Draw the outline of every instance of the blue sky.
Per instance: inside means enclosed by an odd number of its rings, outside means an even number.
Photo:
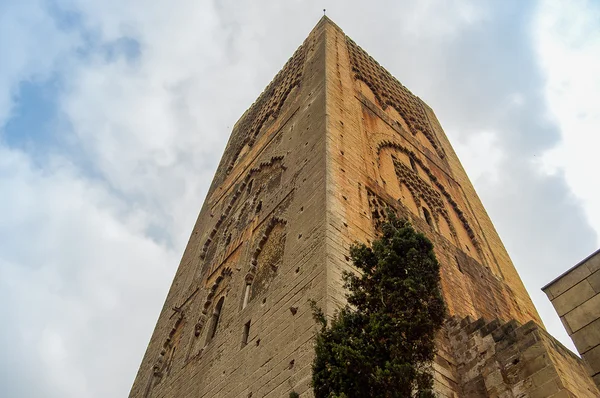
[[[597,184],[600,99],[600,4],[592,1],[382,1],[371,4],[355,1],[224,1],[10,0],[0,3],[0,251],[0,308],[6,327],[0,331],[0,342],[6,357],[0,376],[0,384],[10,397],[114,397],[127,395],[182,252],[233,125],[320,19],[323,7],[342,29],[436,111],[551,333],[572,347],[540,287],[596,249],[600,230],[600,189]]]

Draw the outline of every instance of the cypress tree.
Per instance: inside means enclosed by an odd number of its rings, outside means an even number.
[[[355,244],[350,250],[351,259],[358,273],[344,273],[344,285],[348,292],[347,296],[348,304],[336,313],[329,323],[321,310],[312,302],[314,318],[322,325],[316,336],[312,384],[316,398],[392,397],[433,397],[433,378],[430,367],[435,354],[435,334],[441,327],[445,318],[446,310],[440,287],[439,264],[435,256],[432,243],[423,234],[416,232],[408,222],[397,218],[390,213],[387,220],[381,224],[381,236],[369,247],[363,244]]]

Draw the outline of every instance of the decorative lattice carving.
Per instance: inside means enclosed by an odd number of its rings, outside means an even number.
[[[444,196],[461,222],[471,241],[478,252],[481,256],[483,258],[480,245],[475,233],[465,215],[451,195],[427,166],[426,164],[419,159],[413,151],[396,142],[386,140],[381,142],[377,147],[377,155],[380,156],[382,150],[389,148],[397,150],[404,153],[414,160],[428,176],[430,180],[440,193]],[[448,223],[454,234],[453,226],[449,221]],[[428,196],[431,198],[436,195],[433,194]],[[412,171],[405,166],[407,170],[412,173]],[[428,185],[424,180],[422,183]],[[414,200],[418,200],[416,196]]]
[[[251,261],[251,266],[245,278],[247,284],[253,284],[251,298],[253,298],[267,288],[270,281],[274,276],[283,258],[286,235],[285,230],[286,221],[278,217],[272,217],[269,221],[253,253]]]
[[[384,109],[390,106],[394,108],[405,121],[414,136],[421,132],[431,144],[440,158],[444,158],[444,154],[430,125],[426,114],[422,104],[419,98],[413,94],[405,87],[385,69],[381,66],[351,39],[347,37],[347,42],[350,58],[351,65],[355,78],[365,83],[372,91],[380,106]]]
[[[442,216],[446,221],[450,229],[453,236],[456,236],[456,232],[453,225],[450,220],[449,214],[445,207],[441,194],[422,179],[412,170],[401,162],[394,158],[393,160],[397,177],[403,183],[407,186],[418,207],[421,207],[421,200],[425,202],[432,213],[437,224],[439,221],[439,217]]]
[[[369,189],[367,189],[367,198],[372,221],[376,229],[380,228],[382,223],[388,218],[388,211],[396,211],[390,205],[377,195]]]
[[[271,118],[276,118],[282,110],[283,106],[292,90],[301,85],[304,65],[308,45],[305,41],[297,50],[271,82],[246,112],[234,127],[226,155],[226,168],[225,172],[229,174],[233,168],[242,150],[246,145],[251,146],[253,145],[265,123]]]
[[[253,213],[260,201],[261,194],[269,188],[271,190],[276,190],[281,180],[281,175],[285,168],[282,163],[284,156],[275,156],[270,161],[261,163],[257,166],[248,171],[248,172],[231,197],[205,242],[200,253],[200,258],[208,262],[213,261],[215,254],[225,248],[227,240],[231,240],[230,236],[234,231],[239,232],[244,229],[250,217],[249,212]],[[240,207],[236,217],[231,218],[230,216],[238,204],[240,198],[249,196],[253,197],[250,201],[251,205],[245,202]]]

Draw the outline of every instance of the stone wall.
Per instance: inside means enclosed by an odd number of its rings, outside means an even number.
[[[587,361],[590,367],[590,374],[598,386],[600,386],[600,249],[542,289],[551,301],[568,333],[582,357]]]
[[[309,390],[315,324],[307,300],[314,299],[323,306],[326,290],[325,241],[325,132],[324,31],[319,24],[282,70],[235,126],[232,134],[187,246],[131,391],[130,397],[283,397],[293,390],[303,394]]]
[[[523,324],[540,319],[494,228],[431,109],[396,80],[344,34],[334,23],[324,17],[263,93],[235,125],[167,297],[129,396],[142,398],[173,397],[286,397],[291,390],[309,398],[315,324],[307,300],[312,299],[330,315],[346,302],[341,273],[350,269],[349,246],[356,241],[371,243],[376,236],[376,229],[389,208],[406,218],[432,240],[440,263],[443,294],[451,315],[459,317],[515,319]],[[464,348],[451,332],[440,333],[438,354],[434,366],[437,392],[443,397],[465,396],[463,390],[481,391],[481,376],[493,393],[492,381],[472,367],[465,371],[466,350],[481,342],[466,336]],[[578,386],[578,363],[558,349],[549,361],[558,372],[574,372],[571,378]],[[543,341],[543,330],[536,327],[535,335]],[[498,359],[501,370],[509,366]],[[506,344],[500,352],[512,349]]]
[[[332,22],[326,25],[327,136],[326,141],[327,173],[327,237],[328,309],[330,314],[345,301],[341,279],[342,271],[351,269],[347,256],[350,245],[355,241],[370,242],[375,238],[375,227],[386,207],[409,219],[414,226],[432,240],[441,268],[443,293],[451,315],[493,318],[516,319],[523,323],[533,320],[541,325],[541,320],[490,220],[432,111],[351,40]]]
[[[522,325],[515,320],[505,323],[497,319],[487,322],[482,318],[474,322],[469,317],[462,319],[453,316],[447,323],[442,333],[446,338],[440,342],[453,357],[455,371],[452,391],[445,386],[437,387],[438,396],[450,397],[461,396],[474,398],[493,397],[511,398],[524,397],[534,398],[565,397],[591,398],[600,396],[600,392],[586,373],[585,363],[532,321]]]

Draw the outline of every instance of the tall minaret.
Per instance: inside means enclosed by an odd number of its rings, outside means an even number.
[[[325,15],[274,79],[236,124],[191,236],[130,394],[135,397],[287,397],[292,390],[309,397],[315,325],[307,300],[314,299],[330,315],[345,302],[341,273],[351,268],[347,251],[354,241],[372,242],[387,207],[407,218],[433,241],[441,267],[442,287],[452,320],[440,336],[438,359],[434,365],[437,391],[440,396],[493,396],[472,394],[483,391],[476,371],[465,375],[465,349],[457,356],[458,335],[473,340],[474,320],[518,327],[531,321],[536,334],[545,335],[538,315],[494,227],[431,108],[397,81]],[[483,337],[468,347],[480,347]]]

